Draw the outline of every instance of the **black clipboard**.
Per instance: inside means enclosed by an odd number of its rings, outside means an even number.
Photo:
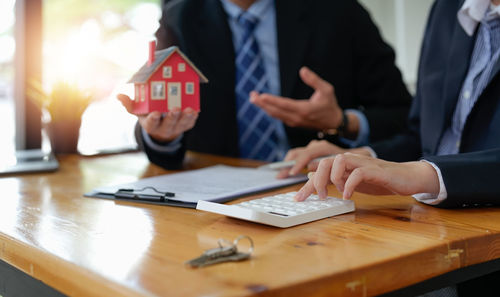
[[[306,176],[297,176],[284,179],[275,179],[276,171],[219,165],[203,168],[176,173],[143,178],[133,182],[96,188],[89,192],[84,194],[84,197],[91,197],[109,199],[117,201],[123,201],[136,202],[157,205],[175,206],[189,208],[196,208],[198,200],[203,200],[220,203],[227,202],[246,195],[262,192],[306,181]]]
[[[135,202],[154,205],[159,205],[180,207],[196,209],[197,203],[192,203],[179,201],[166,198],[164,200],[154,201],[142,199],[138,195],[137,198],[129,197],[131,198],[121,197],[117,197],[116,194],[107,193],[95,191],[91,191],[84,194],[84,197],[91,198],[100,198],[118,201],[131,202]],[[223,203],[234,200],[240,196],[236,196],[234,197],[226,197],[228,198],[218,200],[219,203]]]

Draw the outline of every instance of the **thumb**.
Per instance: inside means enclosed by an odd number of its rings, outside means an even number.
[[[129,96],[123,94],[119,94],[118,93],[117,98],[122,104],[125,108],[126,108],[127,112],[132,113],[133,108],[132,103],[133,103]]]
[[[327,92],[333,92],[333,87],[331,84],[324,80],[314,72],[307,67],[306,68],[305,66],[300,69],[299,73],[301,78],[304,82],[306,84],[314,89],[318,91]]]

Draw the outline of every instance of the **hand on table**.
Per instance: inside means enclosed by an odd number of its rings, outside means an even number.
[[[348,152],[370,156],[370,152],[363,148],[349,149],[345,149],[324,140],[319,141],[317,140],[313,140],[305,147],[300,147],[289,150],[285,156],[284,161],[288,161],[295,160],[295,165],[290,169],[283,169],[278,173],[277,178],[284,178],[298,174],[302,170],[307,167],[307,169],[311,171],[316,170],[319,163],[312,161],[316,158],[339,154]]]
[[[162,113],[156,111],[143,115],[137,115],[139,123],[144,130],[155,140],[161,142],[166,142],[174,140],[186,131],[191,129],[195,125],[199,112],[187,107],[183,112],[178,108],[176,108],[162,116]],[[132,105],[133,101],[126,95],[120,93],[117,98],[127,110],[130,113],[132,113]]]
[[[284,178],[295,175],[299,173],[305,168],[311,171],[316,169],[318,162],[311,162],[316,158],[330,155],[343,153],[348,151],[324,140],[319,141],[317,140],[313,140],[305,147],[300,147],[289,150],[285,156],[284,161],[290,161],[295,160],[295,165],[291,168],[287,168],[282,170],[278,173],[277,178]]]
[[[291,127],[301,127],[312,128],[318,130],[325,130],[339,127],[342,121],[342,111],[337,102],[334,87],[329,83],[325,81],[307,67],[302,67],[299,72],[300,76],[304,82],[315,90],[312,96],[307,100],[296,100],[264,93],[260,94],[254,91],[250,93],[250,101],[266,111],[270,116],[280,119],[287,125]]]
[[[316,191],[322,200],[327,197],[327,185],[333,183],[340,192],[343,192],[343,199],[350,199],[354,191],[375,195],[388,195],[392,194],[403,195],[410,195],[420,193],[430,193],[435,194],[439,193],[439,182],[437,174],[434,168],[429,164],[425,162],[410,162],[402,163],[390,162],[366,156],[349,153],[345,153],[321,161],[316,171],[307,183],[300,189],[295,198],[298,201],[303,201],[311,194]]]

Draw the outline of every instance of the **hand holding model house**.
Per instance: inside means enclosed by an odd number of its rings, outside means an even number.
[[[118,98],[129,112],[138,116],[140,124],[152,138],[158,141],[164,142],[173,140],[181,134],[194,126],[200,110],[200,91],[199,84],[208,82],[208,80],[178,48],[174,46],[155,52],[155,42],[151,41],[149,48],[149,59],[127,83],[134,83],[135,95],[133,100],[126,95],[119,94]]]

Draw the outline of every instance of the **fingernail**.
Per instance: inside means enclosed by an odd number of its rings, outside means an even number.
[[[297,202],[301,200],[303,195],[302,194],[301,192],[300,192],[296,194],[294,198],[294,202],[295,201]]]
[[[307,176],[309,178],[307,179],[312,179],[314,176],[314,172],[309,172]]]
[[[294,171],[293,169],[289,171],[288,175],[291,176],[296,175],[297,174],[295,170]]]

